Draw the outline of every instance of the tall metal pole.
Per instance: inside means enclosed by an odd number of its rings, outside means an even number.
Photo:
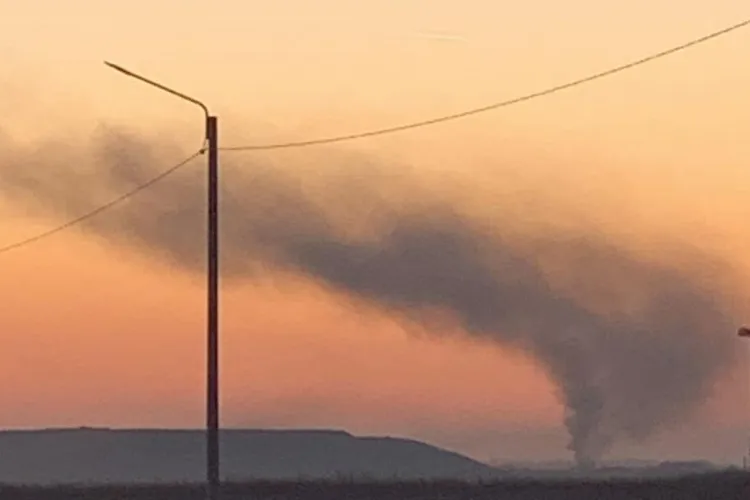
[[[208,496],[209,500],[218,500],[220,479],[219,436],[219,363],[218,354],[219,346],[218,341],[219,299],[219,258],[218,225],[219,221],[218,198],[218,125],[216,116],[208,116],[206,124],[208,147],[208,284],[208,314],[207,375],[207,466]]]
[[[746,455],[743,456],[743,469],[747,470],[750,465],[750,436],[746,438],[747,440],[747,446]],[[741,326],[737,332],[738,336],[746,341],[750,339],[750,327],[746,326]],[[745,359],[750,359],[750,348],[748,351],[749,356]],[[749,390],[750,389],[750,385],[748,385]]]
[[[219,256],[218,233],[219,212],[218,205],[218,122],[217,117],[210,115],[207,106],[200,101],[110,62],[104,62],[110,67],[124,74],[197,105],[203,110],[205,117],[205,128],[208,157],[208,223],[207,246],[208,259],[207,322],[207,378],[206,401],[206,472],[208,500],[219,500],[220,486],[219,425],[219,299]]]

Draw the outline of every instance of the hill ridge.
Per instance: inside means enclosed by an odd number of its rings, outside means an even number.
[[[202,481],[204,476],[204,431],[193,429],[173,429],[86,427],[67,427],[0,431],[0,484],[58,484],[85,483],[89,484],[191,482]],[[252,429],[231,428],[220,431],[223,476],[228,480],[277,479],[321,479],[347,477],[378,479],[475,479],[492,475],[494,468],[456,452],[447,450],[413,439],[389,436],[355,436],[347,431],[324,429]]]

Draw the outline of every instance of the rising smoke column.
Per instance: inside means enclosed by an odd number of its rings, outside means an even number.
[[[721,302],[722,290],[698,270],[724,271],[716,262],[688,249],[679,249],[688,256],[670,266],[640,258],[597,233],[507,234],[502,227],[485,228],[411,181],[382,166],[352,162],[337,168],[322,164],[318,167],[326,175],[292,174],[290,169],[256,162],[239,163],[225,158],[222,168],[225,190],[222,199],[222,243],[225,275],[234,280],[251,280],[260,269],[269,268],[295,273],[409,319],[425,320],[426,329],[435,327],[429,316],[433,310],[450,314],[470,337],[524,350],[535,357],[555,382],[567,411],[565,423],[571,436],[570,448],[581,466],[593,465],[618,439],[642,440],[682,419],[711,393],[712,385],[732,361],[729,318]],[[131,188],[157,173],[151,166],[159,164],[158,146],[116,131],[105,131],[88,146],[78,149],[36,144],[26,148],[8,146],[0,158],[0,179],[6,199],[17,206],[37,208],[42,214],[78,213]],[[107,240],[165,260],[189,272],[203,272],[204,171],[194,167],[167,180],[128,205],[87,223],[86,229]],[[564,270],[565,280],[555,279],[554,269]]]

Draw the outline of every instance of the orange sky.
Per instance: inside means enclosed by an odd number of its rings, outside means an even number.
[[[21,143],[43,136],[85,141],[100,123],[124,125],[149,133],[165,130],[189,150],[200,144],[200,114],[189,106],[106,69],[100,61],[109,59],[204,99],[221,118],[222,144],[258,143],[362,130],[448,113],[534,91],[613,66],[736,22],[750,12],[740,0],[690,1],[636,0],[616,6],[600,2],[536,0],[510,7],[488,0],[457,4],[443,0],[337,0],[221,1],[217,2],[133,0],[115,7],[95,0],[0,2],[0,50],[7,61],[0,71],[0,132]],[[594,223],[634,246],[646,249],[651,235],[676,234],[746,270],[748,234],[744,227],[750,183],[750,144],[742,134],[750,125],[750,70],[743,61],[750,35],[748,30],[616,77],[476,118],[340,147],[410,166],[434,180],[441,171],[467,182],[466,206],[489,221],[498,216],[492,197],[516,193],[533,199],[535,188],[561,209],[536,215],[561,220],[591,208],[576,203],[582,192],[597,202]],[[390,318],[370,312],[363,316],[309,285],[291,283],[283,292],[266,286],[233,288],[225,295],[223,309],[224,422],[229,425],[344,427],[353,431],[409,435],[441,442],[486,458],[503,441],[480,443],[459,436],[520,427],[559,428],[562,412],[551,385],[532,360],[498,347],[414,336]],[[31,427],[51,425],[196,426],[203,424],[203,283],[74,231],[2,256],[0,378],[13,382],[0,385],[1,427]],[[726,381],[706,419],[718,427],[744,425],[744,393]],[[0,203],[0,245],[49,227]],[[434,41],[416,35],[430,30],[456,34],[464,40]]]

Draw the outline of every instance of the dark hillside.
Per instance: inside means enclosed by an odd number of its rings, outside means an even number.
[[[204,437],[201,431],[76,429],[62,430],[0,432],[0,483],[13,484],[109,483],[168,483],[201,481],[204,476]],[[378,480],[405,479],[471,479],[491,476],[493,469],[469,458],[415,441],[389,438],[361,438],[339,431],[295,431],[227,430],[221,434],[223,476],[229,480],[272,479],[368,478]]]

